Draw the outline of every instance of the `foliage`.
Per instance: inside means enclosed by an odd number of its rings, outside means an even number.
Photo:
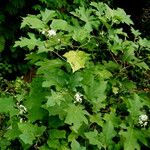
[[[119,150],[123,149],[128,150],[139,150],[144,147],[150,148],[149,137],[150,131],[148,118],[150,110],[149,95],[149,81],[148,76],[150,59],[149,54],[150,50],[149,41],[140,37],[140,32],[132,28],[133,22],[123,9],[112,9],[104,3],[91,2],[89,6],[83,5],[68,14],[62,15],[57,11],[47,9],[43,10],[37,15],[30,15],[24,17],[20,28],[28,28],[28,33],[26,37],[22,37],[15,43],[15,47],[27,48],[30,52],[25,58],[37,67],[36,76],[28,87],[21,88],[23,83],[19,82],[20,88],[15,90],[12,95],[2,95],[0,99],[1,104],[0,109],[2,120],[2,130],[0,142],[1,149],[5,149],[13,147],[14,142],[18,143],[17,149],[64,150],[91,150],[105,149],[112,150],[114,149]],[[130,34],[125,32],[123,26],[127,26],[130,30]],[[138,120],[144,115],[147,116],[142,122]],[[139,78],[145,78],[145,82]]]

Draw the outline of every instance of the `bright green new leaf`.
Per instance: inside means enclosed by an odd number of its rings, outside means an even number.
[[[141,47],[147,47],[146,51],[147,50],[150,51],[150,40],[149,40],[145,38],[141,39],[140,37],[139,43]]]
[[[133,21],[131,20],[130,16],[126,14],[126,13],[123,9],[119,8],[115,9],[117,10],[113,10],[113,17],[116,21],[117,20],[122,23],[126,23],[128,25],[133,25]]]
[[[86,53],[82,51],[70,51],[66,53],[65,52],[64,57],[68,58],[67,59],[67,62],[70,64],[73,71],[74,72],[82,68],[86,68],[85,67],[86,62],[89,60],[89,54]]]
[[[72,125],[73,124],[72,128],[76,133],[77,131],[83,123],[88,124],[88,121],[85,115],[88,115],[87,111],[83,110],[84,109],[80,106],[77,106],[73,104],[70,104],[66,110],[67,114],[65,121],[65,123],[70,124],[68,125]]]
[[[140,36],[142,34],[138,31],[140,30],[136,30],[132,27],[131,26],[131,31],[134,35],[136,37]]]

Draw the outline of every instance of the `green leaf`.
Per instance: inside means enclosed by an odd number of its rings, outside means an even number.
[[[42,83],[42,87],[48,87],[55,86],[58,91],[65,87],[67,83],[68,77],[67,72],[66,74],[63,70],[59,69],[54,69],[52,70],[47,70],[47,72],[45,72],[44,77],[45,77],[45,81]]]
[[[93,145],[97,145],[100,150],[102,147],[103,147],[100,139],[99,138],[98,132],[99,131],[95,130],[93,131],[92,131],[84,133],[86,137],[89,141],[90,144]]]
[[[5,98],[0,98],[0,113],[7,113],[14,109],[15,104],[13,98],[11,97],[6,98],[8,97],[3,97]]]
[[[122,135],[124,139],[124,150],[136,150],[134,149],[139,150],[140,150],[140,146],[138,142],[138,136],[139,136],[141,135],[137,135],[137,133],[135,129],[131,127],[130,127],[126,130],[128,131],[122,131],[121,130],[120,135]]]
[[[96,123],[100,126],[104,125],[103,124],[103,121],[100,113],[95,114],[91,115],[90,116],[90,120],[92,123]]]
[[[75,12],[72,12],[70,13],[77,17],[81,20],[85,22],[85,26],[83,27],[88,31],[90,32],[94,29],[91,27],[95,26],[93,27],[97,26],[98,22],[97,24],[97,21],[95,21],[95,17],[92,15],[90,14],[92,14],[92,10],[90,9],[86,9],[83,7],[79,7],[79,9],[76,9]]]
[[[81,147],[79,143],[75,140],[73,140],[71,144],[71,150],[86,150],[86,148],[85,147]]]
[[[58,68],[61,68],[64,64],[64,62],[59,59],[55,59],[53,60],[49,60],[41,61],[37,63],[38,66],[42,66],[38,69],[37,74],[44,76],[44,80],[42,84],[42,87],[47,87],[56,86],[57,89],[60,90],[65,87],[66,84],[68,80],[68,76],[66,72],[61,69]]]
[[[88,31],[84,28],[78,28],[74,29],[74,32],[72,37],[75,41],[80,42],[82,42],[88,38],[89,38],[90,35]]]
[[[28,33],[29,38],[25,38],[25,37],[20,38],[20,41],[16,41],[14,47],[20,46],[21,48],[24,47],[28,47],[30,51],[31,50],[32,50],[36,47],[34,46],[38,46],[42,44],[41,43],[40,39],[36,39],[35,34],[31,33]]]
[[[83,123],[88,124],[88,121],[85,115],[88,115],[87,111],[83,110],[84,109],[80,106],[77,106],[73,104],[70,104],[66,110],[67,114],[65,121],[65,123],[70,124],[68,125],[72,125],[73,124],[72,128],[76,133],[77,131]]]
[[[43,80],[43,79],[39,77],[38,79],[38,77],[33,79],[30,88],[31,86],[31,89],[28,97],[26,98],[25,105],[28,111],[28,118],[29,118],[31,122],[35,122],[34,121],[43,119],[47,114],[47,111],[42,108],[41,107],[43,102],[45,102],[45,96],[47,96],[48,95],[50,91],[45,90],[47,89],[41,88]]]
[[[85,93],[87,97],[91,102],[92,100],[96,102],[97,101],[99,102],[97,103],[103,102],[105,100],[106,96],[106,91],[105,93],[107,86],[107,81],[102,81],[92,80],[94,81],[90,80],[92,81],[88,84],[87,85],[83,85],[83,87],[85,91]],[[87,82],[86,79],[85,82]]]
[[[141,62],[134,64],[139,67],[141,69],[149,70],[149,66],[144,62]]]
[[[49,133],[50,135],[50,139],[59,139],[66,138],[66,132],[67,131],[63,130],[52,129],[52,131],[51,129]]]
[[[113,11],[113,17],[116,21],[117,20],[122,23],[126,23],[128,25],[133,25],[133,21],[131,20],[129,15],[127,15],[123,9],[119,8],[117,8],[117,9]]]
[[[144,39],[140,38],[139,42],[140,46],[148,48],[149,49],[145,49],[149,51],[150,51],[150,40],[147,40],[145,37]]]
[[[61,146],[59,140],[57,139],[49,139],[47,142],[47,143],[50,148],[59,149],[60,149]]]
[[[23,133],[19,136],[22,141],[26,144],[30,144],[31,145],[36,138],[37,137],[41,136],[45,130],[47,128],[43,126],[39,127],[36,125],[34,125],[30,123],[26,122],[27,123],[18,123],[18,126],[20,130],[20,131]]]
[[[103,69],[101,71],[100,69],[98,73],[97,71],[97,76],[98,74],[100,78],[104,79],[108,79],[114,75],[110,74],[112,73],[108,71],[109,70]]]
[[[102,128],[102,133],[100,133],[101,141],[103,144],[106,150],[107,147],[108,149],[114,144],[115,144],[113,141],[113,137],[115,137],[116,133],[115,129],[114,128],[114,124],[117,124],[118,126],[118,120],[115,118],[114,113],[111,112],[110,114],[106,114],[104,117],[105,122],[103,123]]]
[[[11,142],[4,138],[0,138],[0,149],[2,150],[6,150],[8,147],[9,146],[11,145]]]
[[[141,108],[145,105],[139,96],[135,93],[132,95],[128,98],[129,97],[125,98],[126,97],[123,98],[127,104],[128,108],[128,109],[133,120],[137,120],[137,119],[141,114],[142,113]],[[131,120],[130,123],[132,123]]]
[[[21,24],[21,28],[24,28],[27,24],[30,28],[35,29],[41,29],[45,28],[45,24],[38,18],[36,17],[38,16],[32,15],[28,15],[28,16],[23,18],[23,20]]]
[[[55,19],[53,18],[57,16],[57,15],[55,11],[53,10],[51,10],[45,9],[45,11],[41,11],[42,18],[42,22],[43,21],[46,23],[50,22],[48,21]]]
[[[57,30],[70,31],[70,27],[71,28],[65,20],[59,19],[54,19],[51,24],[50,27],[53,29]]]
[[[16,109],[15,108],[15,103],[12,97],[3,97],[5,98],[0,98],[0,113],[8,113],[11,115],[9,116],[17,115],[18,114],[18,110]]]
[[[52,95],[51,96],[47,96],[48,100],[46,104],[48,108],[49,107],[56,105],[56,104],[60,106],[61,102],[61,101],[65,101],[65,100],[64,96],[62,92],[56,92],[52,91],[51,93]]]
[[[86,53],[82,51],[70,51],[66,53],[63,55],[63,56],[67,58],[67,62],[69,62],[69,65],[70,63],[72,70],[73,68],[73,72],[74,72],[82,68],[86,68],[85,67],[86,62],[89,60],[89,54]]]
[[[136,30],[132,27],[131,26],[131,31],[134,35],[136,37],[140,36],[142,34],[138,31],[140,30]]]
[[[81,87],[82,86],[81,81],[83,80],[82,73],[81,72],[77,72],[73,74],[72,74],[69,79],[69,86],[74,92],[76,89],[76,87]]]
[[[13,121],[11,125],[8,129],[4,136],[5,137],[9,140],[11,141],[12,140],[16,140],[14,139],[18,138],[21,133],[21,132],[18,128],[17,122],[18,123],[17,121]]]
[[[109,70],[111,72],[115,72],[120,70],[121,69],[120,65],[114,62],[115,61],[111,61],[105,62],[104,60],[103,64],[104,63],[105,68]]]
[[[69,106],[65,103],[61,103],[61,105],[59,105],[61,106],[55,105],[52,107],[48,107],[45,105],[43,105],[43,109],[44,107],[47,111],[48,109],[49,115],[50,116],[57,116],[58,115],[60,120],[64,120],[66,116],[67,112],[64,110]]]

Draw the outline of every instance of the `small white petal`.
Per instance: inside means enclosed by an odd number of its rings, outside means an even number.
[[[147,121],[148,120],[148,116],[146,115],[140,115],[139,118],[139,120],[143,121]]]
[[[52,29],[48,31],[48,36],[56,36],[56,31]]]
[[[75,100],[75,104],[77,102],[82,103],[82,97],[83,95],[81,93],[77,92],[74,97],[76,101]]]
[[[46,31],[42,31],[42,35],[43,33],[45,36]]]

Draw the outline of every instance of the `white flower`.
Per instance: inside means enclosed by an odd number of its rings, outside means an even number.
[[[19,110],[19,114],[23,114],[27,112],[27,108],[24,106],[23,105],[19,105],[18,107],[20,111]]]
[[[78,103],[76,102],[81,103],[82,103],[82,97],[83,95],[81,93],[77,92],[74,97],[75,98],[75,102],[73,103]]]
[[[140,115],[139,118],[139,123],[140,125],[145,127],[148,123],[148,116],[144,114],[142,115]]]
[[[49,37],[54,36],[56,36],[56,31],[52,29],[48,31],[48,35]]]
[[[45,32],[43,29],[42,34],[45,35],[46,31]]]
[[[139,118],[139,120],[146,121],[148,120],[148,116],[146,115],[140,115]]]

